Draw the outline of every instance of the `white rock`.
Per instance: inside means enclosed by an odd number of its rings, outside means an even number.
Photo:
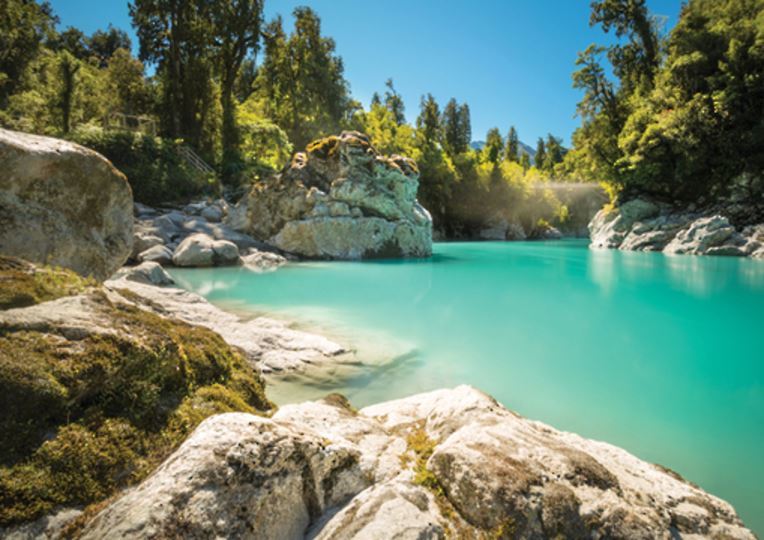
[[[224,217],[224,211],[219,207],[215,205],[210,205],[203,209],[201,213],[202,217],[211,222],[221,222]]]
[[[270,420],[245,414],[224,414],[207,419],[153,475],[102,510],[85,528],[85,538],[116,537],[134,538],[171,536],[179,530],[187,537],[364,539],[461,537],[568,538],[629,538],[662,539],[712,537],[752,540],[756,537],[742,525],[731,506],[659,466],[649,464],[616,447],[560,431],[509,412],[490,397],[468,386],[430,392],[353,411],[340,397],[283,407]]]
[[[679,254],[694,254],[698,255],[707,254],[714,248],[719,248],[729,241],[735,241],[736,230],[725,217],[718,215],[702,218],[693,221],[686,229],[680,231],[670,243],[665,247],[664,252]],[[716,254],[732,254],[728,249],[723,252],[717,249]]]
[[[173,278],[163,269],[161,265],[156,262],[146,261],[135,267],[123,267],[111,278],[112,280],[125,278],[125,279],[142,283],[160,286],[175,284]]]
[[[175,266],[195,267],[216,266],[238,264],[240,260],[238,249],[234,243],[224,240],[215,240],[204,233],[197,233],[189,236],[182,241],[175,250],[172,259]]]
[[[140,262],[155,262],[162,265],[167,265],[171,263],[173,254],[169,247],[162,245],[156,245],[138,254],[136,260]]]
[[[91,275],[98,279],[105,279],[125,263],[131,253],[133,230],[133,204],[131,191],[126,179],[110,162],[95,152],[70,142],[0,129],[0,224],[0,252],[35,262],[63,266],[83,275]]]

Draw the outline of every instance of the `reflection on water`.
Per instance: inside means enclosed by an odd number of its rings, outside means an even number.
[[[433,260],[291,264],[271,274],[256,274],[241,268],[172,271],[178,282],[220,304],[297,321],[355,349],[358,363],[272,381],[269,393],[279,404],[317,397],[332,391],[344,392],[356,406],[466,382],[487,391],[512,409],[560,428],[621,445],[645,459],[667,465],[708,490],[734,503],[750,526],[764,532],[764,472],[759,453],[764,444],[764,366],[761,341],[764,324],[764,261],[589,250],[583,242],[459,243],[437,245]]]

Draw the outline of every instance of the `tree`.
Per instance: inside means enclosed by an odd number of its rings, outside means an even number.
[[[420,114],[417,119],[416,123],[424,148],[433,148],[440,143],[442,136],[442,129],[440,121],[440,112],[438,104],[431,94],[427,94],[426,96],[422,96],[420,104]]]
[[[180,2],[173,0],[135,0],[130,5],[130,14],[140,42],[140,60],[157,65],[157,74],[161,82],[161,99],[160,116],[163,134],[172,138],[183,138],[199,150],[212,154],[216,132],[214,113],[215,90],[212,80],[213,70],[210,54],[211,27],[209,10],[210,4],[202,0],[191,0]]]
[[[469,109],[467,104],[459,105],[455,99],[451,98],[444,109],[442,120],[445,147],[449,155],[453,156],[468,151],[471,136],[471,131],[469,113]]]
[[[110,102],[110,111],[117,112],[134,116],[149,114],[153,107],[153,95],[152,90],[145,77],[143,64],[126,49],[118,49],[111,55],[105,73],[108,92],[107,97]]]
[[[31,62],[36,58],[44,41],[52,36],[54,25],[57,21],[53,14],[50,4],[46,1],[38,3],[27,0],[3,0],[0,4],[0,108],[8,107],[8,97],[20,88],[23,76]]]
[[[496,165],[500,162],[502,154],[503,154],[504,142],[500,132],[498,128],[492,128],[487,132],[486,139],[486,144],[483,151],[486,161],[491,164]]]
[[[60,87],[57,104],[61,114],[61,129],[64,134],[70,133],[71,125],[71,121],[76,85],[76,76],[80,68],[78,61],[67,51],[62,51],[59,63],[61,87]]]
[[[650,17],[644,0],[599,0],[593,2],[590,23],[591,27],[599,23],[606,34],[613,29],[617,38],[627,38],[628,43],[613,45],[609,50],[608,55],[616,75],[620,79],[625,93],[630,93],[639,86],[652,87],[652,82],[659,64],[659,42],[657,29],[654,19]]]
[[[529,169],[531,165],[530,161],[530,157],[528,153],[526,152],[522,152],[519,162],[522,167],[524,172],[525,172]]]
[[[562,162],[564,157],[564,149],[562,145],[562,140],[548,133],[545,146],[545,158],[543,164],[538,168],[542,168],[550,172],[553,170],[555,165]]]
[[[519,140],[517,132],[514,126],[511,126],[507,137],[506,146],[505,157],[508,161],[517,162],[519,161]]]
[[[210,7],[212,40],[214,64],[219,72],[220,82],[220,102],[222,110],[222,145],[223,181],[230,181],[236,164],[242,160],[239,154],[239,137],[237,132],[235,98],[234,93],[236,82],[243,64],[246,59],[255,55],[258,50],[262,19],[263,0],[218,0]]]
[[[101,68],[105,68],[114,54],[120,49],[130,51],[132,47],[132,43],[127,33],[122,30],[109,25],[107,30],[98,30],[91,35],[86,41],[87,50],[90,55],[98,59]]]
[[[259,70],[255,85],[255,94],[262,104],[263,114],[285,130],[298,149],[319,136],[335,132],[348,123],[356,109],[356,105],[349,97],[348,85],[344,78],[344,66],[341,58],[335,55],[335,41],[321,35],[320,19],[311,8],[298,8],[293,12],[295,19],[295,32],[290,36],[285,35],[280,17],[267,24],[263,33],[265,58]]]
[[[393,114],[398,125],[405,123],[405,106],[402,97],[394,87],[393,81],[390,77],[385,84],[387,89],[385,93],[384,101],[386,106]]]
[[[541,169],[545,168],[546,160],[546,147],[545,142],[543,138],[539,137],[537,143],[535,155],[534,159],[536,168]]]

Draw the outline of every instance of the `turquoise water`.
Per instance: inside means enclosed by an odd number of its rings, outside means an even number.
[[[386,348],[396,361],[351,372],[349,379],[321,385],[278,383],[273,389],[281,402],[338,391],[345,393],[358,406],[445,386],[469,383],[487,391],[511,409],[554,426],[621,446],[642,458],[668,466],[704,488],[734,504],[748,526],[764,534],[764,261],[588,250],[582,241],[537,243],[437,243],[432,260],[349,263],[297,263],[270,274],[256,274],[242,268],[174,271],[183,285],[220,304],[280,315],[328,331],[359,348],[359,356],[377,357]]]

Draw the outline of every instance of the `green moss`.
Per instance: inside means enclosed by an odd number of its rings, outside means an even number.
[[[77,294],[96,284],[91,278],[83,278],[71,271],[62,268],[38,267],[19,259],[0,255],[0,310],[29,306],[67,296]]]
[[[180,443],[205,417],[222,412],[243,411],[252,413],[270,409],[260,377],[238,352],[212,331],[157,316],[133,306],[111,303],[102,291],[91,293],[116,335],[90,335],[74,340],[46,332],[0,330],[0,427],[5,437],[0,449],[0,526],[33,519],[60,506],[83,506],[103,500],[120,489],[140,481]]]

